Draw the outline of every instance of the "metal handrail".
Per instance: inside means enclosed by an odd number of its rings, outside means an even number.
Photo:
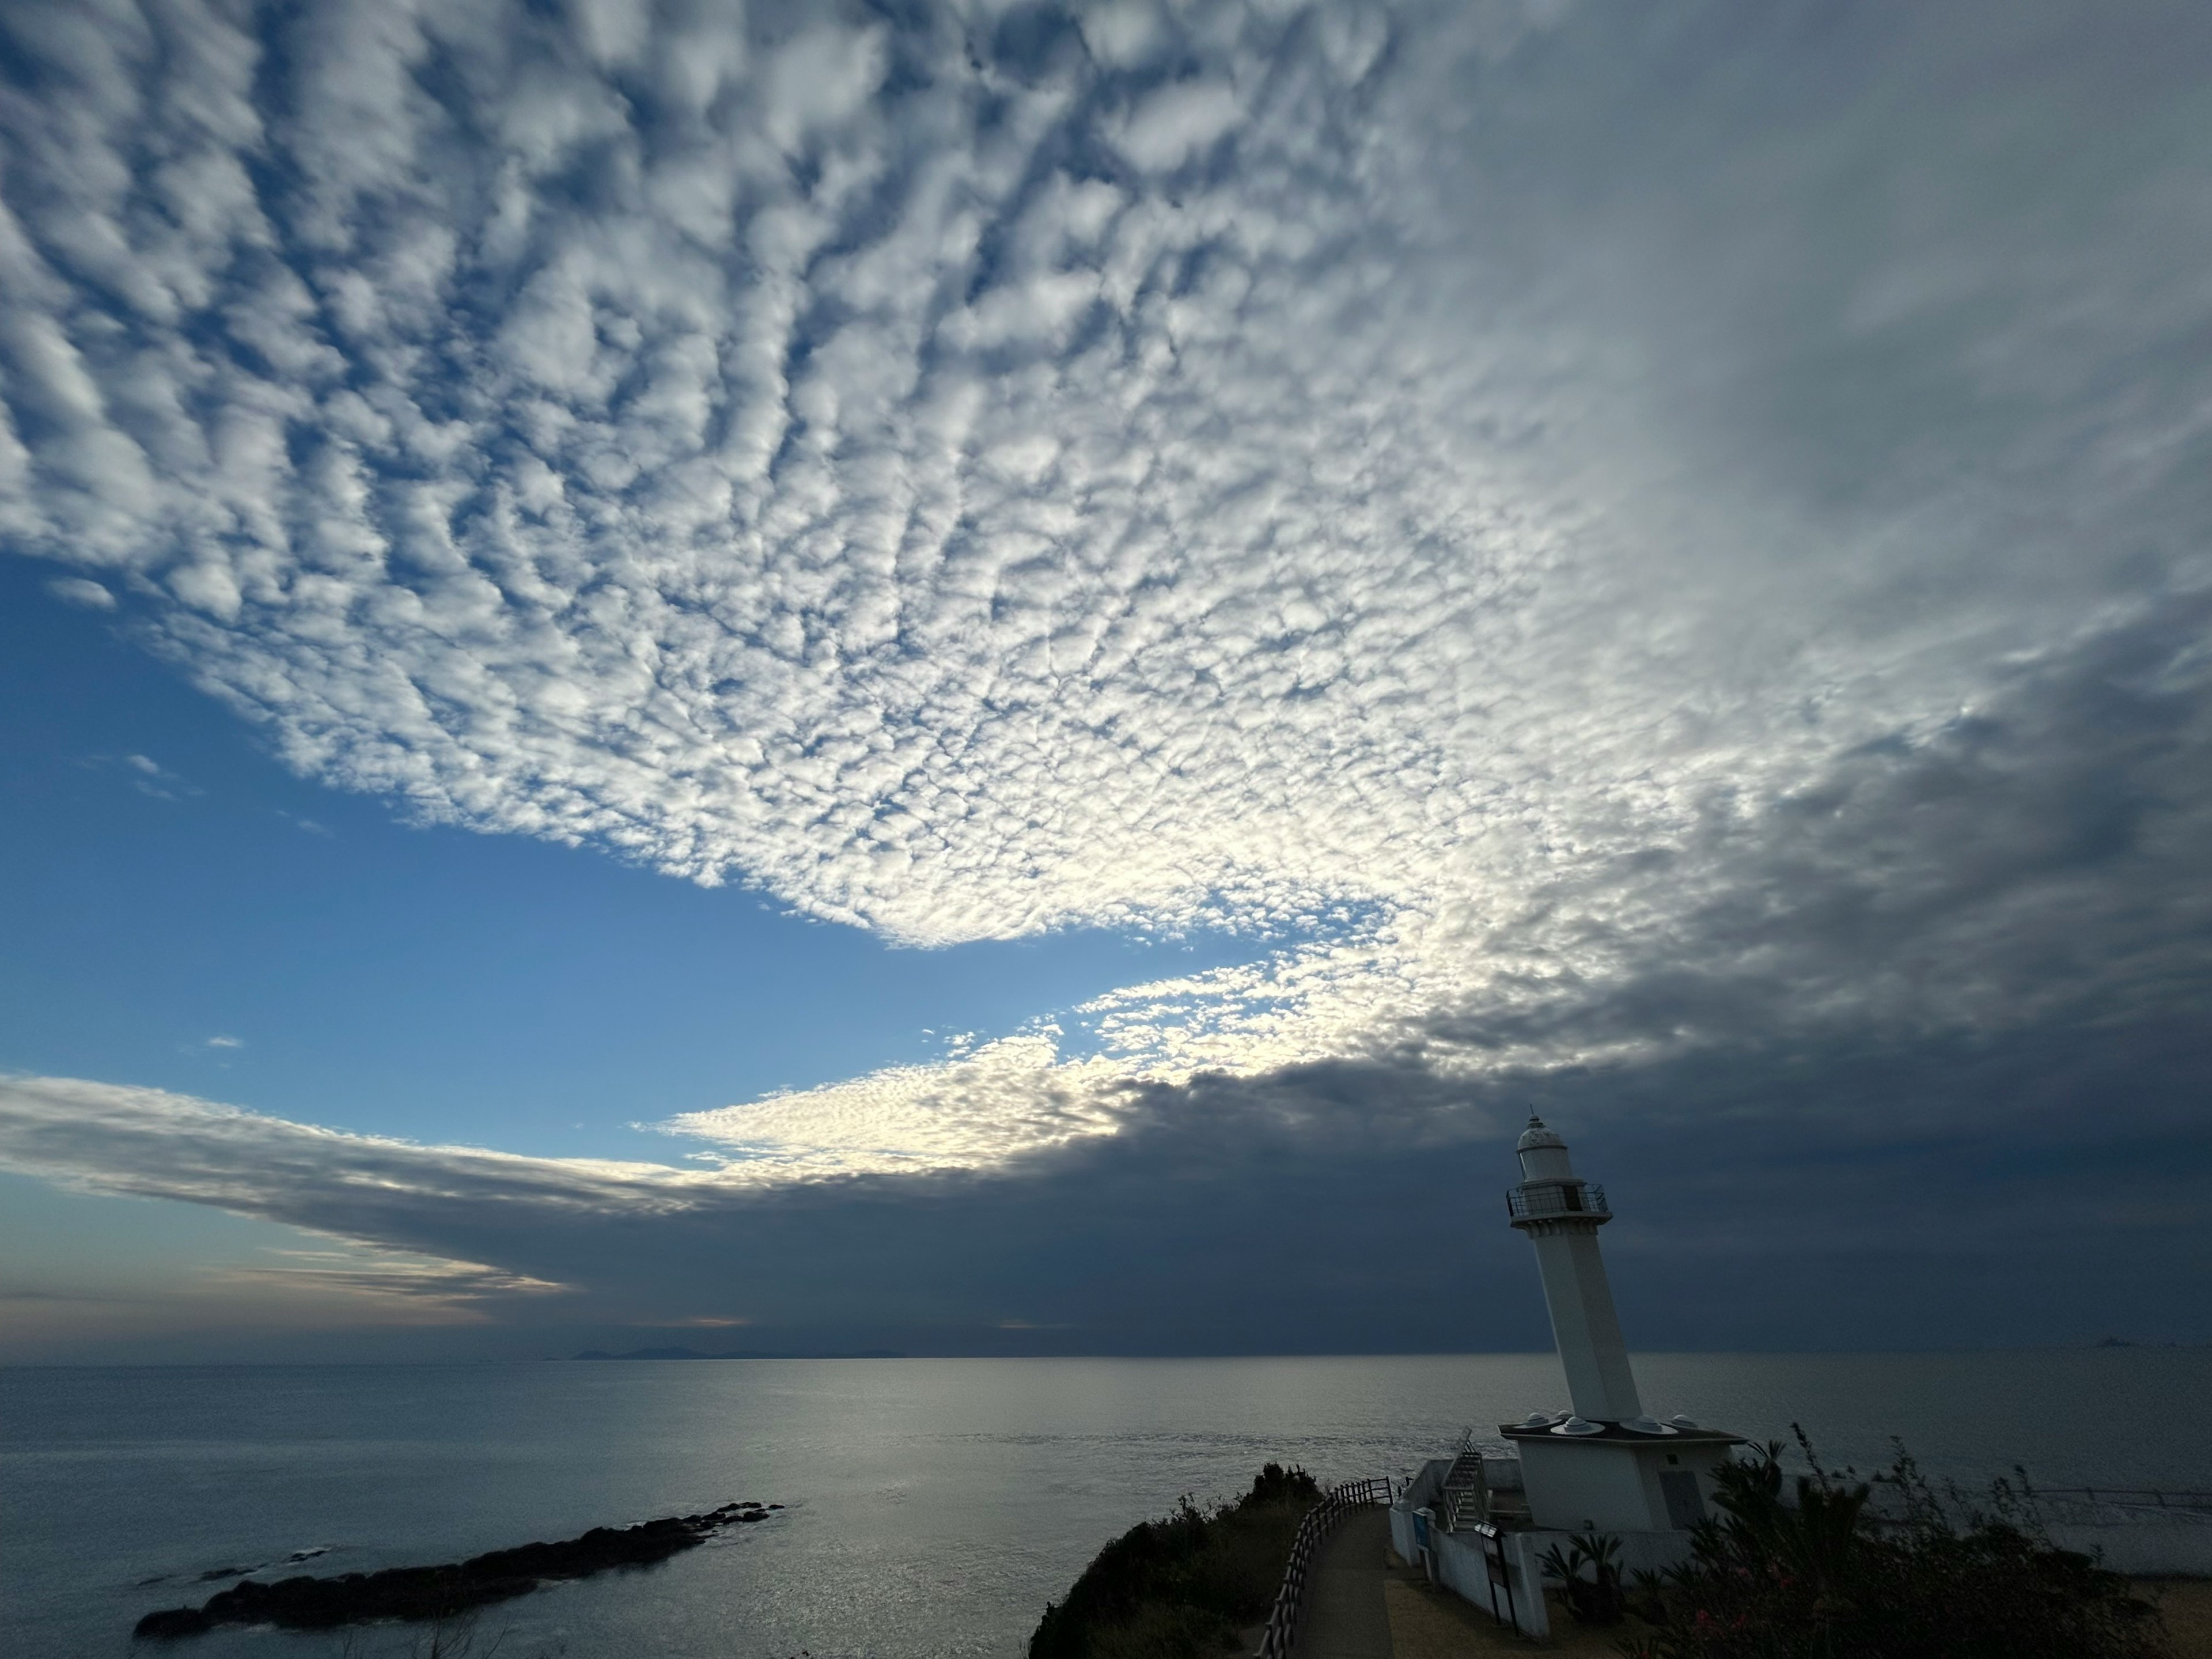
[[[1260,1659],[1289,1659],[1312,1561],[1338,1522],[1352,1510],[1377,1504],[1388,1506],[1392,1501],[1392,1483],[1386,1478],[1342,1483],[1330,1491],[1301,1521],[1260,1649]]]
[[[1575,1182],[1564,1183],[1516,1187],[1507,1190],[1509,1214],[1515,1218],[1536,1218],[1583,1214],[1609,1217],[1611,1213],[1601,1183]]]

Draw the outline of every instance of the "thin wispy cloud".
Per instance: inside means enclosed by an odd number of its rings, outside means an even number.
[[[292,1249],[274,1252],[265,1265],[233,1267],[216,1275],[212,1290],[301,1293],[403,1305],[410,1316],[481,1317],[471,1305],[488,1298],[556,1295],[565,1287],[474,1263],[349,1249]]]
[[[1660,21],[1619,5],[939,7],[894,22],[858,8],[539,9],[483,3],[433,9],[333,3],[278,18],[189,6],[18,15],[23,70],[0,114],[11,158],[0,529],[70,569],[62,598],[122,595],[159,650],[264,729],[297,771],[436,821],[589,847],[924,948],[1079,926],[1242,934],[1244,965],[1120,989],[939,1062],[672,1119],[716,1160],[697,1172],[579,1176],[617,1211],[698,1189],[1006,1168],[1121,1133],[1178,1091],[1334,1064],[1382,1068],[1435,1129],[1450,1088],[1751,1048],[1956,1039],[2190,1006],[2206,981],[2209,649],[2212,164],[2183,70],[2206,24],[2191,8],[1690,8]]]
[[[99,611],[111,611],[116,608],[116,600],[108,589],[98,582],[85,578],[69,577],[53,579],[46,584],[47,591],[67,604],[83,609]]]
[[[105,755],[88,757],[81,763],[97,770],[113,769],[128,779],[134,791],[154,799],[173,801],[203,794],[204,791],[176,772],[148,756],[133,752],[118,757]]]

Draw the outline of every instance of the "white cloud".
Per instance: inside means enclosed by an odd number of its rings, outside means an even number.
[[[1146,0],[1109,0],[1108,3],[1095,4],[1083,9],[1079,27],[1087,48],[1102,63],[1119,69],[1143,64],[1168,34],[1158,6]]]
[[[940,1064],[886,1068],[851,1081],[671,1119],[666,1129],[726,1145],[738,1157],[728,1172],[758,1178],[986,1168],[1115,1129],[1126,1086],[1125,1068],[1103,1057],[1062,1060],[1052,1034],[1033,1034],[984,1043]]]
[[[173,800],[205,793],[201,788],[149,757],[135,753],[118,757],[99,755],[86,757],[80,763],[88,768],[103,770],[111,766],[120,767],[136,791],[158,799]]]
[[[1121,128],[1115,141],[1123,155],[1142,169],[1160,172],[1177,168],[1232,130],[1242,114],[1234,89],[1220,82],[1194,82],[1165,86],[1147,95]]]
[[[843,11],[657,25],[483,2],[458,7],[318,6],[272,51],[223,14],[165,12],[145,52],[94,20],[33,41],[43,78],[1,114],[17,155],[3,233],[0,532],[130,592],[198,681],[267,726],[299,771],[445,821],[607,848],[694,880],[748,880],[804,911],[924,945],[1076,926],[1244,929],[1253,963],[1066,1010],[1096,1050],[1020,1036],[954,1060],[682,1121],[747,1152],[744,1178],[970,1164],[1109,1130],[1127,1082],[1421,1047],[1443,1066],[1583,1061],[1660,1038],[1543,1013],[1601,1004],[1661,958],[1735,974],[1743,958],[1717,922],[1774,894],[1789,811],[1876,748],[1941,758],[1974,717],[2203,586],[2204,270],[2212,266],[2204,147],[2149,140],[2187,100],[2161,80],[2118,100],[2044,29],[2043,80],[1969,74],[1985,47],[1962,11],[1862,22],[1830,85],[1790,90],[1810,64],[1705,55],[1740,30],[1661,30],[1626,52],[1615,8],[1094,8],[1061,49],[1000,50],[948,13],[902,31]],[[1962,931],[1900,987],[1803,963],[1811,1006],[1965,1013]],[[1899,869],[1948,866],[1899,809]],[[1977,901],[1991,927],[2042,876]]]
[[[245,1046],[242,1040],[232,1036],[217,1035],[206,1039],[206,1046],[212,1048],[223,1049],[236,1049]]]
[[[115,610],[117,602],[109,590],[96,581],[82,578],[58,578],[46,583],[48,591],[64,602],[82,609],[105,611]]]
[[[301,1125],[165,1091],[69,1079],[0,1078],[0,1163],[13,1170],[79,1182],[90,1189],[114,1194],[174,1198],[387,1244],[405,1231],[405,1213],[426,1198],[637,1213],[676,1207],[716,1177],[605,1160],[531,1158],[470,1148],[433,1147]]]

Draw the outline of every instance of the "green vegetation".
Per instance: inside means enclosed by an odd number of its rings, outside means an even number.
[[[2039,1532],[2026,1489],[1996,1482],[1988,1508],[1966,1504],[1955,1488],[1938,1495],[1901,1449],[1893,1470],[1876,1479],[1895,1494],[1883,1517],[1869,1510],[1871,1486],[1820,1468],[1796,1480],[1796,1503],[1785,1502],[1778,1443],[1759,1457],[1721,1470],[1716,1501],[1724,1516],[1698,1529],[1692,1560],[1664,1577],[1638,1573],[1632,1593],[1590,1547],[1607,1540],[1581,1540],[1559,1567],[1577,1572],[1567,1593],[1577,1619],[1613,1623],[1631,1612],[1649,1628],[1621,1643],[1629,1659],[2151,1659],[2166,1650],[2156,1610],[2087,1556],[2054,1547]]]
[[[1265,1621],[1274,1601],[1299,1522],[1322,1495],[1310,1474],[1269,1462],[1238,1501],[1201,1512],[1186,1495],[1174,1514],[1140,1524],[1105,1547],[1078,1580],[1063,1603],[1049,1604],[1030,1644],[1030,1659],[1196,1659],[1237,1648],[1238,1631]]]

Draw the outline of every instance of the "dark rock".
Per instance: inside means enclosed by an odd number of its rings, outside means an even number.
[[[252,1566],[234,1566],[209,1570],[198,1574],[196,1582],[210,1582],[222,1579],[241,1577],[260,1569]]]
[[[702,1542],[721,1525],[766,1517],[764,1511],[726,1508],[706,1515],[661,1518],[621,1528],[595,1528],[580,1537],[488,1553],[458,1564],[402,1568],[321,1578],[301,1575],[267,1583],[248,1579],[213,1596],[199,1609],[183,1607],[149,1613],[135,1627],[137,1637],[165,1638],[197,1634],[222,1625],[270,1625],[289,1629],[326,1629],[368,1620],[428,1620],[527,1594],[544,1582],[580,1578],[610,1569],[648,1567]]]
[[[140,1620],[134,1629],[134,1638],[171,1638],[203,1633],[215,1627],[214,1622],[203,1610],[181,1607],[149,1613]]]

